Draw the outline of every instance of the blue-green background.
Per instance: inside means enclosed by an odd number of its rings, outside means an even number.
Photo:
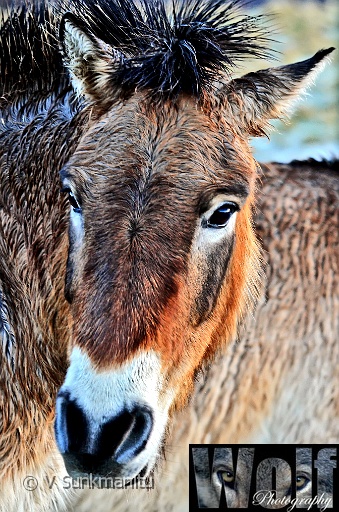
[[[261,62],[251,62],[249,67],[244,71],[294,62],[308,58],[320,49],[333,46],[337,48],[331,55],[331,61],[316,79],[314,85],[308,90],[308,94],[295,107],[288,124],[278,121],[274,121],[275,131],[270,133],[270,140],[263,138],[253,139],[252,144],[256,158],[262,162],[272,160],[283,162],[287,162],[294,158],[301,159],[311,157],[318,158],[328,158],[339,157],[339,0],[318,1],[314,0],[271,0],[269,1],[250,1],[249,6],[259,3],[251,9],[255,13],[275,13],[273,24],[278,28],[273,37],[281,43],[272,45],[281,52],[278,63],[271,61],[266,64]]]

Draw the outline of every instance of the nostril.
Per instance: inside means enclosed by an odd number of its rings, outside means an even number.
[[[98,456],[106,456],[104,457],[112,456],[115,452],[117,448],[131,428],[134,421],[134,417],[132,413],[126,411],[103,425],[101,429],[99,441],[97,447],[97,452]]]
[[[128,433],[124,438],[122,442],[118,447],[115,455],[117,462],[121,464],[125,462],[130,458],[134,457],[140,453],[145,447],[150,436],[153,425],[153,416],[150,410],[146,408],[138,408],[133,412],[134,419]]]
[[[77,453],[85,451],[88,433],[88,424],[85,416],[83,412],[76,402],[70,399],[68,393],[60,393],[57,400],[57,415],[56,430],[57,438],[60,450],[62,453],[69,452]]]
[[[85,416],[82,411],[74,401],[70,401],[67,406],[66,411],[66,420],[68,436],[69,443],[68,444],[68,450],[71,452],[79,452],[84,451],[87,439],[88,425]]]
[[[98,456],[115,456],[117,463],[124,463],[128,459],[134,457],[144,449],[152,429],[153,423],[152,414],[146,407],[134,409],[130,412],[126,411],[103,425],[101,431],[97,447],[97,452]]]
[[[55,428],[57,443],[60,450],[64,457],[66,466],[70,472],[105,472],[118,471],[121,466],[127,464],[145,448],[153,427],[153,412],[145,406],[137,406],[130,410],[125,410],[104,423],[100,421],[96,422],[93,418],[86,417],[86,413],[82,410],[75,400],[71,399],[68,392],[60,391],[57,400],[57,410]]]

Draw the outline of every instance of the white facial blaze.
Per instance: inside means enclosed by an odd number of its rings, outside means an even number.
[[[72,350],[70,364],[62,390],[69,393],[71,400],[75,400],[77,404],[82,410],[91,426],[92,437],[98,431],[101,425],[125,411],[131,411],[137,406],[149,408],[153,414],[153,427],[145,449],[126,465],[124,471],[126,478],[132,478],[147,465],[150,470],[155,463],[168,420],[168,411],[174,397],[172,389],[165,388],[159,359],[155,352],[141,352],[130,361],[113,370],[96,371],[93,367],[89,357],[77,347]]]

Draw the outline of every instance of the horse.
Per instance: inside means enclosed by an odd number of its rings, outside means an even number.
[[[318,161],[312,159],[305,161],[294,161],[288,164],[262,164],[256,199],[255,231],[263,246],[266,265],[261,293],[253,317],[249,318],[239,333],[239,341],[228,345],[202,373],[196,383],[194,393],[189,405],[175,416],[161,467],[155,477],[155,489],[149,492],[143,489],[77,490],[74,505],[75,512],[88,512],[95,507],[97,512],[128,512],[131,503],[137,502],[140,512],[154,512],[161,510],[184,512],[189,509],[189,444],[211,443],[220,444],[337,444],[339,436],[339,417],[338,374],[339,350],[337,341],[338,323],[338,292],[339,198],[338,161]],[[239,489],[236,495],[240,501],[243,493]]]
[[[53,9],[44,2],[13,7],[1,27],[0,234],[1,431],[0,452],[4,510],[62,510],[64,492],[50,481],[65,468],[72,477],[92,475],[130,480],[150,476],[158,462],[170,423],[187,402],[200,369],[236,336],[240,324],[259,296],[262,274],[260,250],[252,222],[258,167],[249,149],[249,137],[264,135],[270,120],[282,116],[322,66],[332,49],[322,50],[306,61],[262,70],[233,79],[230,74],[238,61],[248,57],[265,58],[269,55],[267,33],[256,18],[240,14],[238,3],[226,4],[212,0],[166,4],[162,1],[75,1],[70,6],[60,1]],[[40,486],[23,479],[34,474],[44,481]],[[55,449],[53,427],[59,454]]]

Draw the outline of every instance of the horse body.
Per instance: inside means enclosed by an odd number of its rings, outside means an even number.
[[[320,163],[311,161],[288,164],[264,164],[257,197],[258,205],[255,221],[257,233],[262,241],[267,262],[264,285],[254,316],[247,321],[239,342],[230,344],[199,379],[189,406],[175,417],[160,474],[155,474],[155,490],[79,490],[75,503],[75,511],[88,512],[96,505],[98,512],[117,511],[125,512],[136,499],[141,511],[171,510],[184,512],[188,510],[188,445],[203,443],[239,444],[266,443],[318,444],[336,443],[339,435],[338,421],[339,403],[337,390],[339,353],[336,335],[338,328],[338,225],[338,164]]]
[[[46,481],[28,497],[24,488],[13,494],[7,487],[40,469],[48,475],[60,466],[53,439],[54,402],[57,391],[56,440],[69,472],[74,476],[89,474],[127,478],[150,474],[157,463],[168,425],[175,411],[185,404],[193,388],[194,379],[203,364],[236,335],[238,325],[257,296],[261,276],[259,250],[251,221],[258,167],[249,150],[248,136],[262,134],[270,118],[279,117],[331,50],[321,51],[308,61],[249,74],[238,80],[225,79],[229,58],[222,54],[263,56],[266,52],[255,42],[264,40],[245,17],[232,25],[233,11],[227,6],[214,14],[214,2],[203,4],[197,15],[189,5],[167,15],[161,2],[154,5],[154,13],[145,4],[103,2],[99,8],[94,2],[73,3],[73,13],[55,17],[44,4],[12,13],[1,29],[1,81],[0,280],[0,331],[3,350],[1,369],[1,476],[4,483],[5,508],[50,510],[60,498],[60,489]],[[216,27],[210,62],[199,46],[211,34]],[[172,51],[167,55],[167,46],[154,54],[154,48],[167,33]],[[69,196],[70,214],[59,190],[59,170],[63,189]],[[198,31],[191,41],[192,32],[185,33],[188,19]],[[207,87],[214,77],[220,83],[218,89]],[[63,63],[55,39],[60,37]],[[199,64],[191,58],[194,45]],[[148,44],[158,30],[159,38]],[[146,31],[145,16],[152,32]],[[109,31],[103,21],[112,23]]]

